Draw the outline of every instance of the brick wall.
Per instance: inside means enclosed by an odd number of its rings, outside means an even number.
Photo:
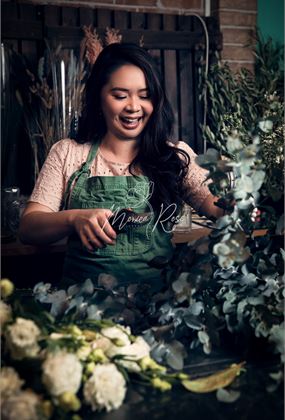
[[[246,67],[251,70],[253,70],[254,57],[248,45],[254,34],[257,17],[257,0],[210,0],[211,10],[212,16],[216,17],[219,22],[221,31],[223,35],[223,42],[222,59],[230,64],[231,68],[235,71],[242,67]],[[115,10],[125,10],[135,12],[148,12],[170,14],[188,15],[192,13],[198,14],[202,16],[205,15],[205,6],[206,0],[30,0],[30,2],[40,4],[54,4],[72,6],[100,7]]]
[[[245,67],[253,71],[254,57],[250,47],[247,46],[254,37],[257,17],[257,0],[217,0],[212,2],[212,15],[218,19],[220,25],[220,29],[223,35],[223,41],[222,60],[228,62],[233,70],[237,70],[241,67]]]

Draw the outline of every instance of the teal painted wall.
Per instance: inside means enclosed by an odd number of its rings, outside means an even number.
[[[284,0],[258,0],[257,4],[258,8],[257,17],[257,26],[261,33],[266,40],[269,36],[276,42],[280,44],[284,45]]]

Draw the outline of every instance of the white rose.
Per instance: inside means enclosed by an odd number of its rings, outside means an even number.
[[[0,301],[0,323],[1,333],[3,327],[7,322],[11,320],[12,316],[12,310],[10,306],[1,300]]]
[[[17,393],[20,389],[24,382],[25,381],[21,380],[18,374],[13,367],[3,367],[0,372],[0,391],[1,399],[2,401],[11,395]]]
[[[109,338],[104,337],[99,334],[98,333],[98,338],[91,343],[92,350],[93,349],[102,349],[103,352],[105,352],[113,345]]]
[[[40,349],[38,343],[38,339],[40,335],[40,331],[36,324],[32,320],[21,318],[17,318],[15,323],[8,327],[5,334],[7,348],[10,350],[12,359],[20,360],[26,357],[33,357],[37,355]]]
[[[21,391],[16,394],[12,395],[5,400],[2,405],[1,410],[1,419],[4,420],[41,420],[43,417],[39,413],[39,408],[40,401],[39,397],[31,391],[25,390],[27,391]]]
[[[150,347],[142,337],[137,337],[135,341],[131,344],[122,347],[112,346],[106,351],[106,355],[111,358],[117,355],[124,355],[127,359],[131,359],[129,360],[119,359],[118,362],[120,364],[130,371],[137,372],[141,370],[140,366],[136,362],[144,357],[149,356],[150,352]]]
[[[85,383],[83,391],[84,397],[86,402],[91,405],[93,411],[105,409],[109,411],[116,409],[121,405],[125,397],[126,391],[126,383],[124,377],[118,370],[114,364],[104,364],[102,365],[96,365],[90,378]]]
[[[112,340],[119,341],[122,346],[125,346],[130,344],[129,336],[131,333],[130,327],[126,327],[122,326],[118,327],[114,326],[115,327],[111,327],[103,328],[101,331],[102,336],[106,337]]]
[[[60,352],[52,353],[48,354],[48,355],[42,366],[43,372],[42,377],[42,381],[51,395],[55,396],[59,396],[63,393],[68,391],[76,394],[80,387],[82,375],[82,366],[80,362],[75,354],[68,353],[65,351],[58,351]]]

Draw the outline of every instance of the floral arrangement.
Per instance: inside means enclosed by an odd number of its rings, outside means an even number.
[[[55,318],[27,292],[16,290],[10,280],[2,279],[0,284],[1,288],[0,313],[2,349],[3,353],[0,375],[1,405],[2,420],[13,420],[21,416],[24,420],[45,419],[61,419],[70,418],[78,420],[88,411],[110,411],[119,408],[125,399],[128,386],[134,381],[162,392],[171,390],[176,385],[193,392],[210,392],[216,390],[222,401],[229,394],[226,388],[242,370],[243,363],[231,365],[229,368],[207,377],[193,379],[184,372],[169,372],[166,367],[156,362],[150,355],[150,347],[142,336],[133,336],[130,328],[105,319],[97,320],[79,317],[74,315]],[[39,285],[35,291],[35,295],[44,294],[44,285]]]
[[[35,297],[42,303],[48,303],[54,316],[64,316],[71,314],[96,321],[105,318],[131,326],[136,334],[142,334],[150,346],[152,355],[158,363],[164,363],[173,369],[182,369],[186,358],[197,348],[202,347],[206,354],[210,354],[212,349],[224,345],[225,336],[244,353],[250,352],[249,345],[259,339],[265,346],[265,340],[269,354],[280,353],[280,363],[284,363],[284,312],[284,253],[280,239],[284,229],[284,217],[272,208],[268,207],[266,217],[271,219],[267,230],[261,232],[261,236],[255,235],[262,222],[259,210],[260,191],[265,178],[264,166],[260,153],[259,140],[257,136],[246,148],[237,135],[228,138],[227,148],[235,155],[234,159],[222,157],[215,149],[209,149],[206,154],[198,157],[198,163],[209,171],[209,177],[212,181],[209,186],[215,196],[221,197],[218,204],[226,209],[227,214],[210,226],[211,232],[209,236],[200,239],[194,243],[177,248],[173,259],[169,261],[158,255],[148,264],[162,268],[161,286],[148,284],[136,284],[133,280],[123,287],[112,276],[101,273],[96,288],[89,279],[82,285],[75,285],[66,290],[53,291],[50,285],[39,284],[35,289]]]

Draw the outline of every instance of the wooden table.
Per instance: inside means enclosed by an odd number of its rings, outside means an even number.
[[[64,253],[66,249],[67,238],[61,240],[57,242],[47,245],[29,245],[21,243],[18,238],[10,242],[1,244],[1,257],[21,256],[28,255],[45,254]],[[174,232],[173,239],[174,244],[191,242],[209,234],[210,229],[200,227],[202,228],[194,229],[184,232]]]

